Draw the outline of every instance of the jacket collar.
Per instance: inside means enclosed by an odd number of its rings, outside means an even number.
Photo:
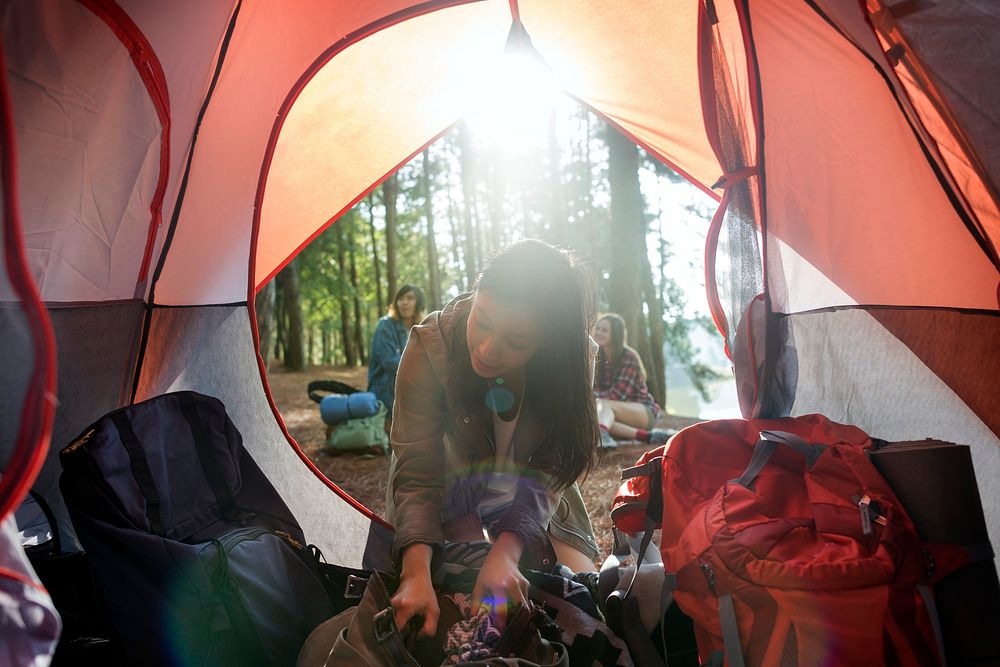
[[[432,368],[447,395],[450,376],[454,366],[451,355],[455,345],[465,339],[457,335],[467,322],[474,298],[473,292],[467,292],[456,297],[440,310],[431,313],[419,324],[413,327],[410,334],[419,336]],[[543,436],[542,422],[531,408],[531,403],[526,400],[523,405],[513,437],[517,458],[523,460],[533,455]],[[457,414],[452,417],[462,422],[460,429],[471,435],[477,431],[492,441],[494,437],[491,412],[485,407],[474,414]],[[447,397],[447,403],[452,406],[456,403],[451,398]]]

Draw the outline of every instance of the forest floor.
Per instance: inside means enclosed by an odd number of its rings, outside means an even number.
[[[324,454],[322,448],[326,435],[326,426],[321,420],[318,405],[309,399],[305,388],[310,381],[324,379],[338,380],[362,389],[367,386],[367,369],[320,366],[311,368],[304,372],[288,372],[275,361],[269,368],[268,376],[271,393],[289,432],[305,453],[330,480],[378,515],[384,514],[388,459],[383,456],[345,454],[334,456]],[[634,464],[649,445],[636,442],[621,442],[618,448],[601,451],[599,465],[579,486],[590,515],[601,552],[596,562],[600,564],[611,551],[612,537],[609,509],[620,483],[620,470]],[[661,424],[674,428],[681,428],[698,420],[679,417],[666,417]]]

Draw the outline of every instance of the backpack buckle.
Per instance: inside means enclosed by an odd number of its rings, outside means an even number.
[[[396,630],[394,615],[394,610],[390,605],[384,609],[376,613],[373,618],[373,634],[377,642],[382,643],[388,640]]]
[[[361,598],[367,586],[368,580],[369,579],[351,574],[347,577],[343,598],[348,599],[356,599]]]

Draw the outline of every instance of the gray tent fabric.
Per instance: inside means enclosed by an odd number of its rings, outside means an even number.
[[[70,443],[85,427],[106,413],[127,403],[131,389],[130,378],[137,359],[139,337],[145,308],[141,301],[131,301],[74,306],[62,304],[48,310],[57,341],[58,393],[58,409],[53,426],[51,442],[46,462],[33,486],[35,491],[46,498],[56,516],[64,548],[71,551],[80,549],[58,488],[58,480],[61,469],[58,459],[59,450]],[[27,380],[21,367],[31,359],[15,355],[11,362],[0,365],[0,384],[8,393],[20,386],[22,392]],[[0,419],[0,455],[5,461],[13,449],[19,419]],[[0,349],[16,349],[20,338],[12,328],[0,327]],[[12,409],[20,403],[5,400],[2,404]]]
[[[1000,440],[953,390],[934,373],[871,314],[862,309],[841,310],[799,314],[787,317],[787,325],[792,333],[799,377],[810,377],[809,383],[799,383],[790,410],[791,415],[824,411],[830,419],[843,423],[855,424],[873,436],[887,440],[915,440],[933,438],[970,445],[988,529],[994,544],[1000,541],[1000,508],[988,500],[1000,498]],[[845,374],[859,379],[849,384],[840,381]],[[841,406],[838,412],[830,412],[831,405]]]
[[[307,539],[319,546],[328,561],[350,567],[386,566],[388,562],[388,529],[349,505],[345,499],[333,492],[301,459],[279,427],[263,389],[254,349],[249,313],[245,305],[223,305],[219,306],[155,308],[141,372],[136,402],[170,391],[191,390],[219,398],[242,436],[246,449],[275,487],[299,522]]]

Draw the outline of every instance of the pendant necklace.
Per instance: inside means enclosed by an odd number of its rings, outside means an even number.
[[[514,395],[508,388],[504,386],[504,378],[497,377],[489,384],[491,385],[486,393],[485,400],[487,407],[499,414],[509,411],[514,405]]]

